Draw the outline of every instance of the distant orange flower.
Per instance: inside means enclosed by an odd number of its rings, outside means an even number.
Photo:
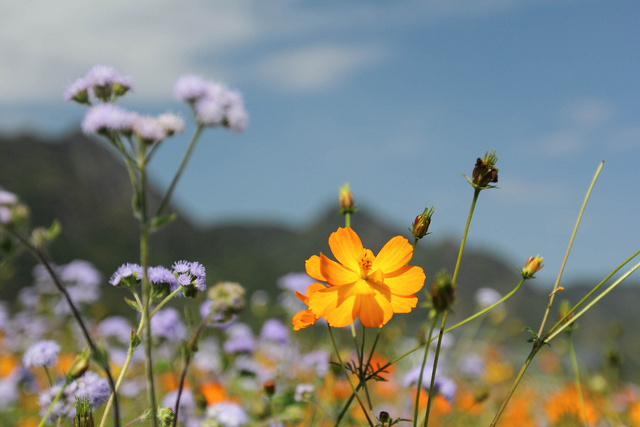
[[[585,421],[585,413],[589,425],[593,425],[598,421],[599,417],[596,404],[585,395],[584,398],[584,409],[581,404],[578,389],[573,385],[568,385],[561,390],[553,394],[545,406],[545,411],[549,420],[554,423],[567,419],[578,419],[584,423]]]
[[[332,260],[322,254],[313,256],[307,260],[305,266],[308,275],[317,280],[327,283],[328,287],[310,286],[307,297],[309,309],[297,314],[298,326],[306,328],[312,319],[311,314],[325,319],[331,326],[338,327],[347,326],[359,318],[365,327],[379,327],[386,324],[392,317],[394,313],[407,313],[418,304],[416,294],[423,287],[425,279],[424,271],[421,267],[407,265],[413,254],[413,247],[403,236],[397,236],[388,241],[375,257],[370,249],[364,248],[358,235],[350,228],[340,228],[329,237],[330,249],[338,262]]]

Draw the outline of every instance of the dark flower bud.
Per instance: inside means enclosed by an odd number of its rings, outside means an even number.
[[[494,149],[488,152],[487,152],[483,158],[477,158],[475,166],[473,170],[471,182],[474,187],[480,189],[491,187],[489,184],[498,182],[498,174],[499,170],[495,166],[498,159]]]
[[[388,422],[390,419],[390,415],[389,413],[385,411],[381,411],[379,415],[378,420],[382,423]]]
[[[430,291],[431,303],[434,309],[440,312],[448,309],[453,305],[455,298],[455,286],[452,282],[452,279],[446,271],[442,271],[438,273]]]
[[[263,384],[263,388],[265,393],[268,397],[272,397],[275,393],[276,389],[275,381],[269,380]]]
[[[414,221],[410,230],[415,239],[420,239],[425,236],[428,232],[432,216],[434,212],[434,207],[429,208],[425,206],[423,213],[417,216]]]

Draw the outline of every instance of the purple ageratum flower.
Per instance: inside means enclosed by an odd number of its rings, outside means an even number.
[[[172,267],[173,273],[176,277],[178,286],[182,287],[184,292],[177,293],[178,296],[182,296],[186,295],[191,297],[195,296],[196,290],[205,291],[206,289],[206,274],[204,266],[197,262],[177,261]],[[172,288],[171,291],[176,290]]]
[[[176,342],[182,339],[185,339],[187,334],[187,330],[180,318],[179,312],[174,308],[170,307],[159,311],[151,318],[151,322],[152,334],[155,336],[166,339],[172,342]]]
[[[172,135],[176,133],[180,133],[184,132],[185,128],[185,124],[183,119],[179,116],[171,113],[165,113],[158,116],[157,119],[160,124],[168,135]]]
[[[184,102],[193,103],[203,97],[207,94],[210,83],[201,77],[194,75],[187,75],[180,77],[174,86],[173,91],[175,97]]]
[[[249,418],[247,414],[241,406],[232,402],[220,402],[209,406],[206,411],[206,417],[211,418],[222,427],[243,427],[249,423]]]
[[[41,416],[44,416],[54,399],[60,392],[63,386],[63,381],[59,381],[48,389],[40,393],[38,401],[41,409],[40,412]],[[61,399],[60,399],[54,404],[48,420],[49,423],[53,423],[59,417],[64,416],[68,417],[71,411],[75,409],[75,404],[70,404],[65,397],[67,396],[66,389]]]
[[[124,286],[123,280],[132,278],[138,280],[138,281],[142,280],[143,274],[143,270],[141,266],[137,264],[127,263],[119,267],[114,274],[110,277],[109,283],[114,286]]]
[[[44,340],[36,343],[29,347],[29,349],[23,354],[23,364],[27,367],[40,367],[44,366],[48,367],[52,367],[57,363],[60,347],[56,342],[48,340]]]
[[[125,345],[129,343],[132,327],[130,321],[121,316],[110,316],[101,321],[96,327],[96,331],[99,336],[104,338],[108,338],[112,337],[121,343]]]
[[[153,267],[148,267],[148,273],[150,282],[157,285],[163,284],[167,284],[172,287],[177,286],[177,282],[176,278],[172,272],[166,268],[162,266],[157,266]]]
[[[247,324],[238,323],[231,326],[226,330],[227,338],[223,345],[223,350],[228,354],[250,353],[254,350],[255,344],[255,339],[252,330]]]
[[[103,87],[110,86],[117,84],[127,89],[131,89],[133,85],[132,77],[126,76],[116,70],[112,66],[98,65],[90,69],[85,76],[85,78],[91,86],[98,87]]]
[[[10,223],[13,216],[12,211],[8,208],[5,206],[0,205],[0,224],[6,224]]]
[[[164,127],[157,118],[150,116],[144,116],[136,115],[132,124],[132,129],[135,135],[142,140],[149,142],[162,141],[167,137],[167,133]]]
[[[78,79],[74,82],[66,87],[62,97],[66,101],[75,101],[81,103],[89,103],[89,96],[88,92],[91,86],[91,82],[85,77],[83,77]]]
[[[225,118],[227,126],[233,131],[240,132],[246,128],[248,121],[248,117],[241,94],[235,91],[230,91],[227,95],[227,104]]]
[[[90,107],[85,116],[82,122],[82,128],[84,133],[89,134],[109,131],[122,132],[131,132],[136,116],[136,114],[123,109],[113,104],[100,104]]]
[[[436,381],[434,382],[434,386],[435,390],[449,401],[452,405],[453,403],[457,389],[457,385],[454,380],[444,376],[436,376]]]
[[[261,330],[260,337],[261,339],[274,342],[285,345],[289,342],[289,328],[281,321],[277,319],[272,318],[265,321]]]
[[[73,401],[75,404],[75,399],[86,397],[94,410],[109,398],[111,391],[107,379],[98,375],[97,373],[89,371],[70,384],[65,392],[73,396]],[[72,415],[70,416],[75,416],[75,407]]]
[[[459,371],[468,377],[477,379],[480,378],[485,371],[485,363],[483,359],[478,354],[474,353],[467,353],[461,357],[459,364]]]
[[[94,287],[99,285],[102,279],[102,275],[90,262],[82,260],[75,260],[65,265],[60,267],[60,277],[64,282],[69,283],[73,282],[85,284],[90,287]]]
[[[305,273],[299,272],[293,272],[285,275],[277,279],[277,285],[280,289],[292,291],[290,292],[294,293],[297,291],[304,294],[309,286],[316,281]]]
[[[177,261],[173,264],[172,269],[176,274],[184,273],[188,272],[190,269],[190,262],[182,260],[181,261]]]
[[[329,370],[330,365],[329,363],[330,359],[329,355],[326,351],[322,350],[318,350],[305,354],[301,359],[301,365],[305,367],[313,370],[319,378],[325,377]]]
[[[188,388],[184,388],[181,395],[179,406],[180,406],[179,415],[180,421],[184,422],[186,418],[187,418],[193,414],[196,407],[196,402],[192,391]],[[162,407],[170,407],[175,413],[175,407],[177,395],[178,390],[174,390],[167,393],[163,398],[162,403]]]

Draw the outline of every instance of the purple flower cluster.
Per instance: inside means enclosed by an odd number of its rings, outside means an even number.
[[[117,286],[132,287],[137,282],[141,281],[143,276],[143,271],[142,267],[137,264],[128,263],[122,265],[114,272],[109,281],[110,285]]]
[[[74,82],[66,87],[63,96],[66,101],[73,101],[86,104],[91,104],[91,95],[103,102],[109,102],[114,97],[121,96],[133,88],[133,81],[131,77],[123,75],[112,67],[103,65],[98,65],[90,69],[84,77],[78,79]]]
[[[23,355],[23,363],[25,367],[40,367],[44,366],[48,367],[52,367],[57,363],[60,347],[56,342],[48,340],[43,340],[32,345]]]
[[[223,345],[223,350],[228,354],[252,353],[256,344],[254,335],[251,329],[248,325],[239,323],[231,326],[226,330],[227,338]]]
[[[50,420],[54,420],[60,416],[72,418],[75,416],[76,406],[76,399],[86,397],[94,410],[108,399],[110,392],[108,381],[94,372],[86,372],[85,374],[69,384],[64,391],[61,399],[54,405],[53,410],[50,415]],[[58,394],[63,386],[63,382],[59,382],[40,394],[39,399],[39,403],[41,410],[41,414],[44,415],[54,399]]]
[[[153,335],[167,340],[171,342],[177,342],[186,338],[187,330],[180,318],[179,311],[171,307],[158,311],[151,319],[151,329]]]
[[[178,79],[174,87],[174,96],[178,99],[188,103],[192,106],[197,122],[205,126],[225,126],[235,131],[241,131],[245,129],[248,119],[241,94],[228,88],[220,83],[209,81],[194,75],[187,75]]]
[[[172,267],[173,273],[177,281],[177,286],[180,286],[181,290],[177,295],[180,296],[194,297],[198,291],[206,291],[206,274],[204,266],[198,262],[176,261]],[[172,293],[178,287],[171,289]]]
[[[249,417],[243,408],[238,404],[231,402],[219,402],[208,407],[206,413],[207,418],[213,419],[216,423],[222,427],[241,427],[247,425],[249,421]]]

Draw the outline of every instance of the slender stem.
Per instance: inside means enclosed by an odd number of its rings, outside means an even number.
[[[187,149],[184,155],[180,165],[170,185],[157,210],[156,215],[161,215],[166,208],[170,200],[175,187],[179,179],[183,172],[186,165],[197,142],[200,135],[204,128],[203,124],[199,124],[196,129]]]
[[[572,331],[568,331],[568,340],[570,355],[572,366],[574,373],[574,379],[575,383],[579,396],[580,403],[584,418],[585,426],[589,427],[589,423],[587,417],[587,415],[584,398],[582,391],[577,358],[572,337]]]
[[[432,370],[429,392],[429,396],[426,410],[425,414],[424,427],[428,427],[428,423],[431,406],[435,392],[435,380],[438,362],[440,354],[442,340],[444,333],[444,329],[447,317],[449,310],[445,310],[443,313],[440,331],[439,333],[434,362]]]
[[[625,265],[638,255],[640,254],[640,250],[638,250],[618,266],[590,291],[572,308],[565,314],[563,318],[558,321],[554,326],[550,328],[549,333],[554,332],[556,328],[565,323],[572,314],[589,298],[615,274]]]
[[[457,260],[452,279],[452,286],[456,284],[458,274],[464,249],[465,249],[468,232],[477,201],[479,195],[481,190],[477,188],[474,188],[474,194],[468,217],[462,239]]]
[[[423,375],[432,338],[433,331],[435,328],[438,316],[438,313],[434,313],[431,324],[429,330],[428,337],[424,345],[425,349],[416,388],[416,395],[415,399],[414,408],[413,427],[417,426],[418,419],[419,407],[420,394],[422,385]]]
[[[80,328],[92,354],[96,353],[96,347],[82,318],[66,289],[53,269],[45,254],[30,241],[19,233],[11,229],[5,229],[23,244],[37,259],[45,268],[58,290],[66,301],[69,306],[73,316]],[[112,393],[116,390],[113,378],[108,363],[100,363],[100,365],[107,377]],[[119,408],[117,397],[114,402],[114,410],[115,426],[119,427],[120,423]]]
[[[634,266],[622,276],[618,279],[586,306],[576,314],[572,318],[568,320],[554,331],[550,333],[544,338],[542,340],[543,343],[548,343],[556,336],[564,330],[570,326],[580,317],[585,313],[602,298],[616,287],[630,275],[640,267],[640,262]]]
[[[328,326],[330,336],[334,350],[338,359],[340,365],[352,390],[352,392],[355,396],[359,403],[365,416],[366,416],[368,422],[371,427],[374,427],[374,424],[371,419],[364,404],[359,396],[355,387],[352,382],[340,355],[339,350],[335,341],[332,330],[331,326],[327,324]]]
[[[146,370],[147,394],[148,403],[152,412],[151,421],[151,425],[157,427],[157,412],[153,370],[152,347],[151,327],[149,323],[150,315],[151,293],[151,284],[148,277],[149,259],[149,228],[147,212],[147,181],[144,145],[141,144],[142,148],[138,154],[138,167],[140,171],[140,184],[138,197],[138,201],[140,213],[140,251],[141,265],[143,270],[142,287],[142,299],[143,307],[142,318],[147,327],[144,332],[143,342],[145,350]]]
[[[599,165],[593,177],[584,199],[569,242],[567,249],[552,292],[538,332],[538,337],[542,335],[544,328],[547,319],[557,291],[558,290],[560,281],[572,247],[573,243],[575,237],[590,195],[604,164],[603,160]]]
[[[55,405],[60,399],[63,393],[66,388],[70,383],[69,379],[65,379],[65,381],[60,391],[59,392],[52,401],[47,411],[43,417],[38,425],[38,427],[43,427],[46,423]]]
[[[513,383],[506,397],[502,403],[499,409],[491,423],[489,427],[494,427],[497,423],[500,417],[504,411],[511,397],[515,391],[526,371],[528,367],[537,353],[542,347],[541,345],[534,345],[529,355]]]

